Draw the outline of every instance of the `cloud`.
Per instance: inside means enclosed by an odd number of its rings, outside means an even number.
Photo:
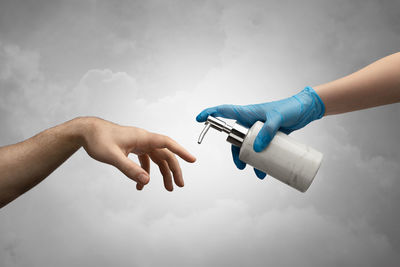
[[[50,262],[65,266],[76,263],[74,259],[79,254],[79,266],[86,264],[91,265],[104,266],[110,263],[128,267],[134,264],[140,266],[241,266],[251,263],[252,266],[263,266],[267,265],[280,266],[335,266],[339,265],[350,266],[358,265],[375,266],[382,262],[389,266],[394,266],[395,261],[390,264],[387,259],[398,259],[398,255],[391,248],[386,237],[375,232],[361,219],[345,225],[331,217],[323,216],[311,208],[300,209],[292,208],[271,211],[253,216],[244,202],[230,199],[217,200],[210,208],[196,212],[192,212],[187,216],[179,216],[169,213],[158,219],[145,219],[139,208],[136,212],[120,211],[110,211],[103,214],[101,223],[96,223],[96,219],[87,214],[82,228],[64,223],[59,225],[64,231],[57,231],[41,242],[54,244],[45,251],[32,247],[39,236],[30,232],[18,244],[5,242],[7,249],[3,250],[2,261],[14,260],[17,265],[41,266]],[[70,233],[68,239],[75,239],[75,245],[71,247],[64,243],[56,242],[61,238],[67,238],[65,230]],[[84,236],[76,230],[85,232]],[[39,231],[38,226],[32,226]],[[17,257],[24,254],[23,258]]]
[[[108,69],[101,70],[93,69],[84,74],[78,84],[73,90],[70,96],[70,107],[72,107],[75,114],[68,114],[72,117],[82,115],[93,115],[105,118],[106,119],[119,121],[118,116],[124,115],[131,110],[131,106],[133,106],[139,97],[138,92],[138,88],[136,80],[131,76],[124,72],[115,72],[115,73]]]
[[[380,262],[387,256],[395,256],[387,240],[384,236],[374,233],[365,222],[357,222],[352,225],[344,225],[334,219],[322,216],[312,209],[303,209],[289,208],[281,210],[272,210],[263,214],[251,215],[244,202],[232,200],[218,200],[212,208],[191,215],[185,218],[180,218],[170,214],[147,227],[150,237],[150,248],[149,255],[150,265],[159,265],[163,263],[163,259],[177,251],[182,255],[186,262],[175,264],[184,266],[193,262],[201,266],[226,266],[242,266],[251,262],[251,266],[263,266],[267,265],[280,266],[321,266],[336,266],[338,262],[347,265],[375,265],[373,261]],[[160,247],[164,248],[159,259],[150,257]],[[172,238],[176,240],[174,245],[167,245]],[[371,258],[366,259],[361,256],[370,254]],[[222,212],[224,216],[220,216]]]
[[[27,111],[29,111],[30,104],[27,96],[33,84],[43,82],[43,77],[39,68],[40,57],[35,51],[23,50],[18,46],[14,45],[7,45],[0,42],[0,114],[0,118],[2,125],[0,132],[1,140],[2,144],[5,144],[18,141],[22,136],[20,130],[20,124],[23,121]]]
[[[398,41],[398,9],[370,2],[332,3],[317,1],[299,4],[294,2],[242,2],[238,1],[170,2],[131,2],[93,4],[68,5],[52,4],[28,12],[18,5],[14,9],[0,4],[0,11],[15,15],[0,16],[2,34],[0,48],[0,137],[3,144],[15,142],[75,116],[91,115],[169,135],[182,144],[197,156],[196,166],[182,163],[186,187],[171,194],[163,191],[162,179],[156,167],[152,167],[151,182],[142,193],[136,192],[134,184],[114,168],[92,161],[82,149],[40,185],[0,211],[0,266],[76,265],[81,266],[139,265],[144,266],[223,265],[320,266],[389,265],[399,260],[400,238],[396,203],[400,202],[398,152],[398,105],[322,119],[293,134],[295,138],[314,146],[326,155],[316,180],[306,194],[301,194],[270,177],[263,181],[256,179],[250,167],[243,171],[234,169],[229,148],[222,133],[210,132],[201,146],[195,143],[202,126],[194,121],[195,115],[206,106],[228,103],[242,104],[263,102],[288,96],[306,86],[328,81],[354,70],[396,48]],[[31,24],[18,25],[22,15],[30,18]]]
[[[178,91],[173,95],[156,99],[139,99],[136,79],[127,73],[93,69],[84,74],[70,94],[65,111],[69,117],[73,112],[88,113],[143,127],[175,137],[191,150],[197,151],[200,160],[198,168],[184,168],[185,175],[189,180],[185,189],[176,191],[177,197],[172,199],[166,195],[160,195],[162,187],[160,176],[156,170],[152,170],[152,183],[142,195],[135,193],[133,184],[112,168],[90,161],[84,153],[77,154],[52,180],[40,185],[32,192],[17,201],[15,210],[10,214],[10,220],[3,226],[3,231],[12,229],[3,242],[2,258],[5,265],[12,263],[35,266],[46,264],[70,265],[75,257],[80,265],[136,264],[142,266],[171,265],[178,266],[197,265],[201,266],[244,265],[250,261],[254,266],[269,264],[276,266],[289,266],[295,264],[300,266],[375,265],[384,262],[388,264],[397,258],[392,242],[394,231],[382,231],[382,222],[374,222],[377,215],[374,210],[379,209],[386,218],[390,210],[382,206],[385,202],[365,204],[369,194],[376,196],[389,191],[394,185],[399,169],[397,164],[378,157],[363,160],[359,148],[342,142],[337,136],[349,134],[340,124],[327,133],[321,128],[315,142],[321,144],[328,154],[316,183],[307,195],[299,194],[276,181],[257,181],[248,171],[244,174],[235,170],[231,162],[228,145],[222,136],[216,133],[208,136],[207,143],[200,147],[195,144],[195,139],[201,126],[195,129],[194,115],[212,94],[216,103],[224,98],[224,93],[214,90],[219,87],[227,87],[230,75],[235,69],[228,66],[210,72],[206,80],[193,92]],[[31,215],[37,227],[24,229],[23,222],[13,226],[12,222],[16,220],[26,221]],[[23,216],[19,213],[27,201],[37,206],[34,211]],[[42,240],[48,249],[46,254],[32,248],[36,240]],[[348,194],[356,188],[366,196]],[[239,90],[241,84],[231,84],[230,89]],[[63,215],[56,211],[59,206],[63,207]],[[44,198],[53,200],[49,203],[43,203]],[[378,181],[375,176],[383,176]],[[362,178],[364,185],[359,185]]]
[[[5,45],[0,42],[0,65],[0,80],[4,81],[6,80],[10,81],[23,83],[24,82],[30,82],[41,78],[39,67],[39,55],[32,51],[21,50],[19,46],[13,45]]]

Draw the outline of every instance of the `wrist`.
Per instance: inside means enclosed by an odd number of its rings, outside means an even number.
[[[313,120],[317,120],[322,118],[325,114],[325,104],[317,93],[311,86],[308,86],[304,88],[302,92],[305,92],[311,98],[313,109]]]
[[[92,117],[78,117],[76,118],[71,120],[65,123],[66,128],[65,132],[71,142],[72,142],[80,147],[85,145],[86,143],[87,137],[90,133],[94,127],[93,124],[94,124],[93,119]]]

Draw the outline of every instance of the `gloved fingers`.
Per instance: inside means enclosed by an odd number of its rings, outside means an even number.
[[[210,115],[216,117],[223,117],[223,118],[239,120],[240,118],[240,114],[237,110],[241,107],[240,106],[232,105],[222,105],[213,107],[204,110],[197,115],[196,119],[198,122],[202,122],[206,121],[208,116]]]
[[[277,131],[280,127],[282,120],[281,114],[278,112],[273,110],[273,111],[267,113],[266,116],[266,121],[255,139],[253,147],[256,152],[260,152],[266,148],[269,144],[275,135]]]
[[[266,177],[266,173],[263,172],[255,168],[254,167],[254,171],[257,177],[262,180],[263,179]]]
[[[286,129],[282,128],[279,129],[279,130],[284,133],[288,135],[295,130]]]
[[[238,169],[242,170],[246,167],[246,163],[240,160],[239,157],[240,148],[236,146],[232,145],[231,148],[233,160],[235,164]]]

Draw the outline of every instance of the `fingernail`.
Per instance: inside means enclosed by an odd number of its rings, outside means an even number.
[[[138,178],[139,181],[143,184],[147,184],[149,177],[145,174],[140,174]]]

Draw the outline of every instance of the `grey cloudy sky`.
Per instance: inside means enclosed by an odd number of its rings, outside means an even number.
[[[243,171],[235,170],[224,135],[210,132],[201,147],[196,142],[202,125],[196,123],[194,117],[204,107],[226,103],[246,104],[274,100],[292,95],[307,85],[317,85],[350,73],[384,56],[400,50],[400,1],[206,1],[105,1],[1,0],[0,7],[0,145],[6,145],[29,137],[43,129],[80,115],[94,115],[123,124],[133,125],[169,135],[181,143],[199,159],[193,166],[182,162],[186,186],[171,193],[164,191],[160,174],[153,167],[151,182],[143,192],[137,192],[133,183],[112,167],[91,160],[84,151],[80,151],[41,184],[0,211],[0,266],[359,266],[395,266],[400,259],[400,230],[399,226],[400,179],[400,109],[399,104],[325,118],[292,135],[323,152],[325,161],[308,193],[302,194],[273,179],[257,180],[250,167]]]

